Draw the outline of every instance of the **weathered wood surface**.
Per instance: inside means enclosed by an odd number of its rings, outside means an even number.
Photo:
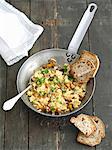
[[[28,110],[27,110],[25,105],[21,102],[23,101],[19,101],[12,111],[8,112],[5,113],[5,117],[4,134],[4,150],[27,150],[28,148]],[[7,95],[7,99],[11,98],[12,97],[17,94],[16,85],[16,76],[19,69],[21,65],[24,61],[24,59],[22,60],[16,64],[10,67],[7,67],[7,86],[6,93],[3,93]],[[28,16],[29,14],[29,1],[26,0],[22,1],[11,0],[10,3],[15,5],[14,6],[16,7],[22,11],[24,11]]]
[[[77,133],[77,129],[72,126],[69,122],[70,117],[58,118],[50,118],[39,115],[31,110],[30,110],[24,105],[22,101],[19,101],[16,105],[13,110],[5,113],[0,108],[0,150],[75,150],[84,150],[89,149],[93,150],[95,149],[99,150],[112,149],[112,141],[111,143],[112,135],[112,120],[111,122],[112,114],[112,110],[111,112],[112,104],[111,100],[112,94],[112,84],[111,80],[112,72],[112,49],[111,51],[112,43],[111,45],[112,38],[111,34],[112,30],[112,2],[109,0],[105,1],[105,0],[94,1],[98,3],[99,9],[91,26],[88,33],[86,35],[80,48],[81,49],[86,49],[94,52],[98,54],[101,60],[101,67],[99,72],[97,76],[97,84],[96,91],[93,98],[89,104],[82,110],[79,113],[95,114],[102,118],[106,124],[106,137],[100,145],[92,148],[79,144],[75,140]],[[45,30],[41,37],[37,41],[30,52],[30,56],[31,55],[43,49],[55,47],[63,48],[67,49],[70,40],[87,5],[92,0],[10,0],[9,2],[22,11],[34,22],[39,24],[43,26]],[[24,59],[11,67],[7,67],[1,57],[0,59],[0,107],[2,107],[3,101],[14,96],[17,92],[16,87],[16,76],[21,64],[26,60]]]
[[[111,0],[101,1],[103,0],[96,1],[98,0],[94,1],[98,4],[99,8],[95,18],[90,28],[89,34],[90,48],[92,52],[94,52],[99,55],[101,62],[101,64],[99,72],[97,76],[97,82],[96,91],[93,98],[94,98],[94,104],[95,114],[101,117],[104,121],[106,125],[106,137],[99,146],[96,147],[96,150],[108,150],[112,149],[112,140],[109,139],[112,139],[112,41],[112,2]],[[90,2],[92,1],[87,1]]]

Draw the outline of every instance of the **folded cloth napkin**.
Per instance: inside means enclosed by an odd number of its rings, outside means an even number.
[[[5,61],[8,65],[11,65],[15,63],[21,59],[26,56],[28,56],[28,51],[30,50],[37,39],[41,34],[43,31],[43,27],[42,27],[31,22],[26,16],[26,15],[15,8],[4,0],[0,0],[0,54]]]

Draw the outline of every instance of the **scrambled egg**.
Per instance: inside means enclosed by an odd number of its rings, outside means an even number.
[[[71,111],[73,111],[73,109],[78,108],[81,103],[82,100],[85,95],[86,91],[86,84],[81,84],[77,83],[73,77],[69,74],[70,68],[69,64],[64,64],[63,68],[60,68],[57,64],[55,59],[50,59],[48,64],[46,64],[37,69],[31,79],[31,83],[32,87],[29,89],[27,93],[29,100],[35,108],[39,110],[47,113],[56,114],[60,114],[65,113]]]

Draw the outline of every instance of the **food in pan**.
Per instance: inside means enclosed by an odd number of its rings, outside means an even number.
[[[48,63],[43,65],[37,69],[31,79],[31,87],[28,91],[27,94],[30,101],[35,108],[39,111],[45,112],[46,113],[57,114],[57,115],[72,111],[76,108],[78,108],[83,100],[84,97],[86,93],[86,89],[87,83],[90,79],[90,78],[94,77],[98,69],[99,65],[99,61],[98,57],[94,54],[87,51],[83,51],[73,64],[64,64],[62,68],[59,66],[54,58],[51,58],[48,62]]]
[[[64,64],[62,68],[57,64],[56,60],[51,58],[48,63],[49,64],[46,64],[37,69],[31,79],[31,83],[32,87],[28,90],[27,94],[30,101],[34,107],[38,109],[38,111],[40,111],[53,114],[60,114],[68,112],[73,111],[74,108],[78,108],[81,103],[82,100],[86,93],[86,83],[80,83],[76,82],[74,78],[70,75],[69,70],[70,72],[70,65],[68,64]]]
[[[78,137],[77,135],[77,140],[79,143],[84,144],[90,146],[94,146],[100,144],[102,139],[105,137],[105,126],[102,120],[96,116],[91,116],[83,114],[81,114],[76,117],[72,117],[70,120],[70,122],[74,124],[79,130]],[[96,130],[91,130],[94,126],[95,127],[94,129]],[[89,132],[89,137],[88,135]],[[90,132],[91,131],[93,132]]]

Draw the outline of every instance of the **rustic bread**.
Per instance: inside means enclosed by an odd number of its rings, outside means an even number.
[[[86,59],[87,60],[91,61],[95,66],[95,70],[93,76],[94,78],[99,68],[100,62],[98,56],[89,51],[84,50],[82,51],[81,52],[81,57]]]
[[[94,122],[89,116],[84,114],[81,114],[76,117],[72,117],[70,120],[70,122],[74,124],[85,136],[89,136],[96,130],[96,126]]]
[[[76,60],[72,65],[71,63],[70,74],[76,79],[77,79],[78,82],[87,82],[91,79],[89,78],[93,78],[96,74],[98,70],[99,66],[99,61],[98,57],[94,54],[88,51],[83,50],[81,53],[80,57],[77,59]]]
[[[95,65],[90,61],[80,57],[77,61],[74,61],[76,62],[72,64],[70,68],[70,73],[77,81],[81,83],[88,82],[90,78],[91,76],[92,78],[93,73],[95,70]]]
[[[99,133],[102,139],[103,138],[105,137],[105,126],[102,120],[96,116],[91,116],[91,119],[95,121],[96,124],[99,131]]]
[[[105,137],[105,126],[102,120],[96,116],[89,116],[93,121],[94,122],[96,127],[96,131],[95,131],[89,136],[88,137],[81,132],[79,131],[77,138],[77,141],[81,143],[86,145],[93,146],[100,144],[101,140],[101,139]]]
[[[83,134],[83,133],[79,131],[77,138],[77,142],[82,143],[80,144],[84,144],[90,146],[94,146],[100,144],[101,140],[101,136],[99,135],[98,130],[96,131],[88,137]]]

